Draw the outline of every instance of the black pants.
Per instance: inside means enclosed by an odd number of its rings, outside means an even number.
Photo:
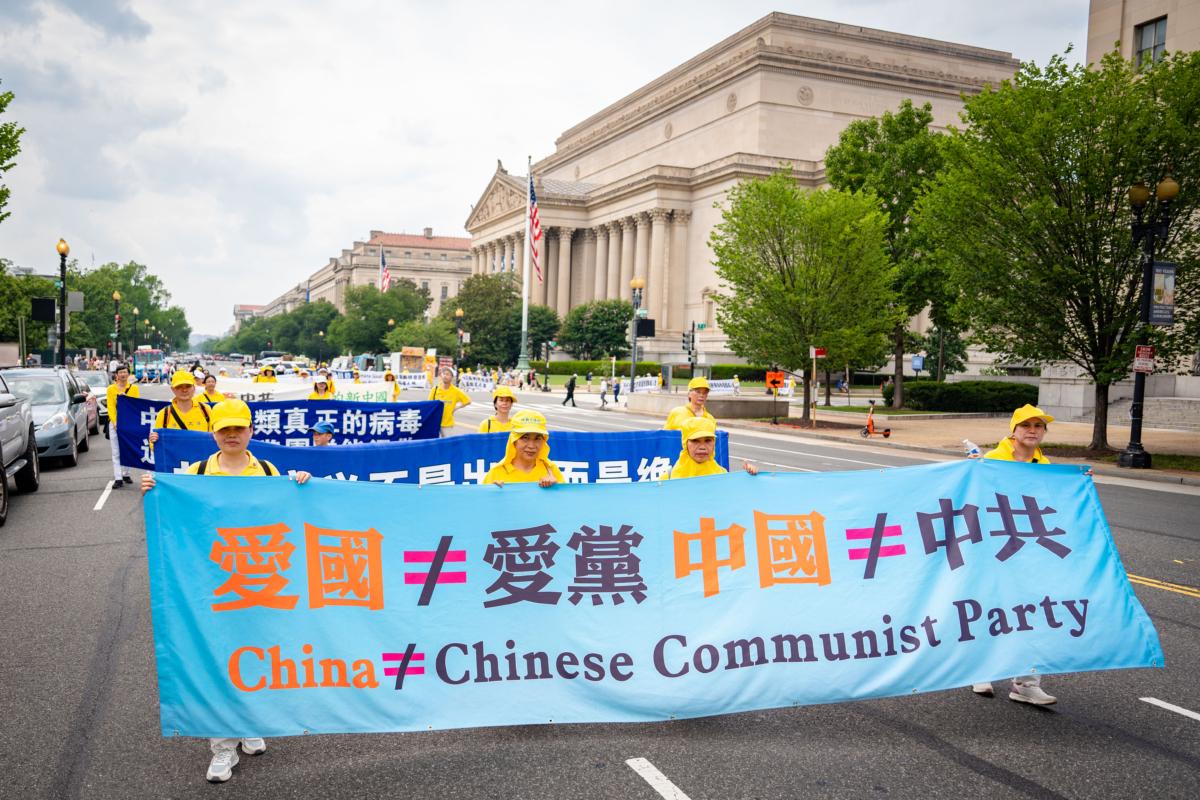
[[[566,405],[567,401],[570,401],[573,406],[577,407],[573,397],[574,392],[573,389],[568,389],[567,394],[562,404],[562,405]]]

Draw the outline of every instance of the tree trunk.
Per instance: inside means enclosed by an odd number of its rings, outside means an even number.
[[[897,326],[894,336],[894,390],[892,408],[899,409],[903,407],[904,354],[905,336],[904,324],[902,323]]]
[[[1089,448],[1093,450],[1105,450],[1109,447],[1107,438],[1109,384],[1096,383],[1094,387],[1094,400],[1095,404],[1093,430],[1091,442]]]
[[[831,372],[828,368],[824,370],[825,382],[825,401],[824,405],[827,407],[832,407],[831,398]]]

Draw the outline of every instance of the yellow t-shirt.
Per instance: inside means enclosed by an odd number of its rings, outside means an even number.
[[[268,376],[262,375],[264,374],[260,374],[255,377],[254,382],[257,383],[278,383],[277,379],[274,375]]]
[[[721,466],[711,457],[703,463],[697,463],[684,451],[680,456],[667,479],[679,479],[721,474],[728,472],[725,468]]]
[[[534,468],[529,473],[518,469],[515,465],[505,462],[498,463],[490,469],[483,481],[484,484],[493,484],[498,480],[505,483],[522,483],[529,482],[536,483],[548,475],[552,475],[559,483],[563,482],[563,478],[557,467],[547,460],[538,458]]]
[[[1016,461],[1011,441],[1008,437],[1000,440],[996,448],[985,454],[984,458],[997,460]],[[1040,446],[1036,448],[1030,461],[1025,463],[1039,463],[1050,464],[1049,460],[1043,453]]]
[[[130,397],[140,397],[140,390],[137,384],[132,383],[128,383],[123,393],[115,382],[107,386],[106,395],[106,400],[110,424],[115,426],[117,421],[117,398],[118,394],[123,394]]]
[[[511,417],[508,421],[500,422],[494,414],[481,422],[478,428],[478,432],[483,433],[506,432],[511,431],[512,425]]]
[[[205,404],[194,400],[191,409],[185,413],[180,411],[174,400],[170,404],[159,411],[155,421],[154,428],[162,428],[182,429],[206,432],[211,431],[210,416],[211,412]],[[181,428],[180,421],[184,423]]]
[[[185,474],[199,475],[200,465],[205,463],[205,470],[204,475],[215,476],[240,476],[255,477],[279,475],[279,471],[271,462],[258,460],[247,450],[249,463],[243,471],[235,475],[221,470],[219,462],[220,450],[203,462],[198,461],[190,465]]]
[[[333,391],[328,391],[324,393],[319,393],[315,391],[308,396],[307,400],[330,400],[335,399]]]
[[[224,394],[218,391],[210,394],[207,390],[197,398],[201,402],[211,405],[224,401],[226,398]]]
[[[716,421],[714,417],[705,408],[700,416],[693,414],[690,405],[682,405],[674,408],[670,411],[664,426],[664,430],[681,430],[684,421],[689,418],[700,417]]]
[[[454,412],[459,405],[464,406],[470,404],[470,399],[468,395],[456,386],[445,388],[439,383],[430,393],[429,399],[441,401],[444,405],[442,421],[442,427],[451,427],[455,425]]]

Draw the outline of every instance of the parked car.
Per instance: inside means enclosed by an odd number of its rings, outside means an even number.
[[[37,491],[40,480],[40,469],[31,402],[14,394],[5,380],[4,375],[0,374],[0,460],[3,468],[2,481],[0,488],[0,526],[6,522],[9,509],[8,479],[13,478],[19,491],[26,492]]]
[[[31,400],[33,420],[36,427],[37,452],[40,458],[59,458],[67,466],[76,466],[79,452],[87,452],[89,448],[87,396],[70,372],[61,368],[26,368],[5,371],[4,376],[13,394]]]
[[[95,397],[98,417],[94,429],[90,429],[92,433],[98,433],[100,428],[108,421],[107,402],[107,387],[112,382],[106,372],[101,370],[87,370],[77,372],[77,378],[85,383],[90,393]]]

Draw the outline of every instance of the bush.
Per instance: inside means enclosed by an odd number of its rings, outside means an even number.
[[[1011,411],[1027,403],[1036,404],[1038,396],[1038,387],[1033,385],[993,381],[965,381],[953,383],[946,383],[929,380],[912,380],[904,383],[905,407],[910,409],[949,412],[1006,412]],[[888,385],[883,388],[884,402],[891,405],[895,386]]]

